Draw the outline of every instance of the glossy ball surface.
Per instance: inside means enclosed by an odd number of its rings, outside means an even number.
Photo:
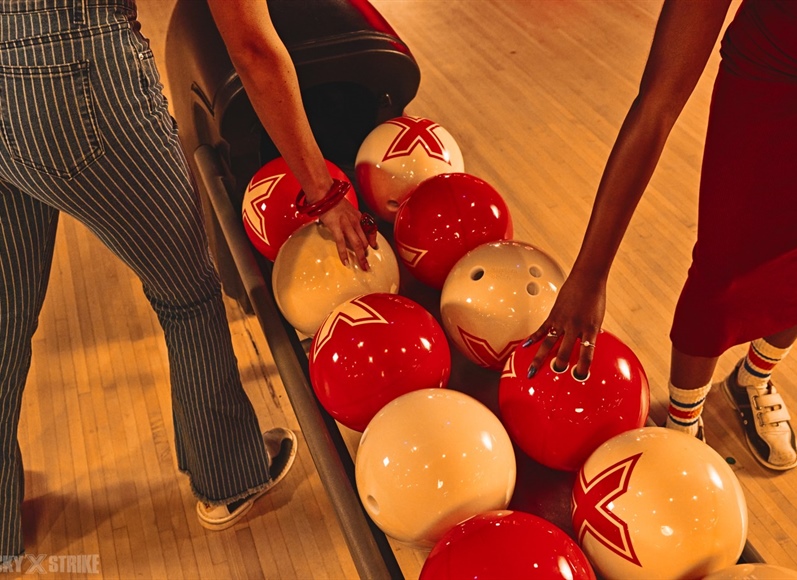
[[[431,177],[421,182],[399,207],[394,224],[394,236],[397,254],[412,275],[422,282],[440,291],[453,265],[469,251],[484,243],[513,238],[513,225],[507,204],[498,192],[486,182],[472,175],[464,173],[448,173]]]
[[[423,180],[436,174],[465,171],[460,149],[453,137],[447,130],[432,120],[422,117],[402,116],[381,123],[368,134],[360,146],[355,161],[355,173],[363,199],[372,211],[385,221],[392,223],[400,205]]]
[[[740,557],[747,537],[748,517],[745,498],[740,483],[731,468],[717,452],[697,438],[675,430],[658,427],[645,427],[615,436],[596,449],[578,472],[572,495],[572,520],[577,540],[600,577],[630,579],[698,578],[734,565]]]
[[[569,471],[576,471],[596,448],[609,439],[626,431],[643,427],[648,417],[650,398],[648,379],[641,363],[632,350],[614,335],[602,330],[597,337],[593,359],[588,375],[581,380],[574,374],[580,351],[580,341],[576,341],[568,367],[559,373],[553,367],[554,358],[551,352],[531,380],[527,376],[528,369],[541,343],[525,347],[517,346],[504,367],[499,384],[499,403],[502,421],[513,440],[524,452],[537,462],[554,469]]]
[[[458,349],[471,361],[483,367],[500,371],[514,348],[528,337],[547,317],[565,277],[563,270],[551,256],[541,249],[521,241],[504,240],[483,244],[470,251],[455,264],[446,279],[441,292],[441,319],[446,332]]]
[[[242,216],[245,232],[256,249],[264,256],[273,262],[280,248],[287,238],[301,226],[316,219],[299,213],[294,204],[302,187],[281,156],[264,165],[251,179],[244,194],[242,208]],[[325,161],[332,178],[351,183],[345,173],[333,163]],[[359,207],[355,191],[352,187],[345,197],[354,207]]]
[[[334,239],[325,226],[312,222],[302,226],[288,238],[279,251],[272,272],[272,284],[275,300],[282,314],[295,329],[311,338],[333,309],[348,299],[364,294],[377,292],[398,293],[399,285],[399,271],[398,262],[390,245],[381,234],[377,234],[378,250],[368,250],[369,271],[362,270],[353,252],[349,251],[348,267],[341,262]]]
[[[415,391],[396,398],[377,413],[364,431],[356,454],[355,471],[358,493],[367,513],[384,533],[415,548],[431,548],[451,527],[479,513],[506,508],[513,494],[516,476],[515,456],[511,441],[497,417],[482,402],[455,390],[434,388]]]
[[[335,308],[322,324],[312,341],[309,357],[309,367],[312,386],[321,404],[337,421],[356,431],[363,431],[375,414],[385,405],[400,395],[419,389],[446,387],[451,369],[451,357],[447,339],[437,320],[420,305],[406,297],[387,293],[375,293],[361,296],[347,301]]]
[[[586,557],[575,542],[563,531],[543,518],[523,512],[506,510],[486,512],[475,516],[459,524],[447,532],[436,544],[425,561],[420,574],[420,580],[500,580],[518,578],[533,580],[595,580],[595,575]]]

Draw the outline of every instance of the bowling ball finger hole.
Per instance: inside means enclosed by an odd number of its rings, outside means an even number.
[[[588,370],[586,374],[584,377],[580,376],[576,373],[576,367],[574,366],[571,371],[571,374],[574,379],[579,382],[584,382],[588,380],[590,376],[590,374]]]
[[[529,268],[529,272],[532,277],[539,278],[542,276],[542,271],[540,267],[535,265]]]
[[[536,282],[532,282],[527,285],[526,290],[529,295],[534,296],[538,295],[540,292],[540,287]]]
[[[366,504],[368,508],[372,514],[377,515],[380,513],[380,507],[378,501],[372,495],[368,495],[366,499]]]
[[[556,363],[556,358],[552,359],[550,365],[553,372],[557,374],[561,374],[565,373],[568,369],[570,365],[565,365],[565,367],[561,369],[557,368]]]
[[[473,269],[470,273],[470,277],[472,281],[477,281],[484,277],[485,273],[485,272],[484,268],[480,267],[478,267]]]

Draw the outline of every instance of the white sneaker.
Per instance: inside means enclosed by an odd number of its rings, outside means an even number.
[[[721,384],[722,390],[738,412],[744,429],[748,446],[756,459],[765,466],[774,470],[787,470],[797,466],[797,449],[794,432],[790,424],[790,415],[781,396],[771,382],[753,387],[740,387],[737,382],[738,365]]]
[[[226,505],[218,505],[214,506],[201,502],[197,502],[196,507],[197,516],[201,525],[208,529],[216,531],[227,529],[239,521],[252,507],[255,501],[267,493],[284,478],[294,463],[297,449],[297,437],[291,430],[282,428],[273,428],[262,435],[268,458],[270,479],[268,483],[256,492],[245,498],[234,501]]]

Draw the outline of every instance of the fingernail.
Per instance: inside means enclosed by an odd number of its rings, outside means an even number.
[[[522,343],[522,347],[525,347],[523,348],[530,346],[533,342],[532,336],[531,338],[530,336],[527,340]]]
[[[530,366],[528,370],[527,377],[528,378],[530,379],[536,374],[537,370],[535,367],[531,366]]]
[[[349,262],[348,259],[344,259],[343,261],[343,265],[347,267],[349,266]]]

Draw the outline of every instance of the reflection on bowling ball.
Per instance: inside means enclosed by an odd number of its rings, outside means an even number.
[[[327,228],[319,223],[312,222],[302,226],[287,239],[276,256],[272,273],[272,284],[275,301],[286,320],[298,331],[309,337],[313,336],[323,321],[333,309],[345,301],[360,295],[378,292],[397,293],[399,286],[399,269],[397,260],[387,240],[379,232],[377,236],[378,250],[368,249],[369,271],[362,271],[353,252],[349,250],[349,266],[344,265],[340,260],[335,242]]]
[[[431,548],[451,527],[479,513],[506,508],[513,493],[516,476],[515,456],[510,439],[497,417],[479,401],[458,391],[434,388],[415,391],[400,396],[389,403],[376,414],[364,431],[356,454],[355,473],[359,496],[367,513],[384,533],[415,548]]]
[[[505,364],[499,384],[499,403],[502,420],[514,442],[535,461],[553,469],[576,471],[597,447],[612,437],[626,431],[644,426],[648,416],[650,398],[648,380],[642,365],[631,349],[610,332],[601,331],[597,339],[594,357],[588,376],[581,381],[573,374],[579,357],[580,341],[576,342],[568,368],[559,373],[553,369],[554,358],[552,352],[532,379],[527,378],[528,368],[539,348],[540,342],[525,348],[517,346]]]
[[[541,249],[521,241],[502,240],[483,244],[470,251],[455,264],[448,275],[442,289],[440,301],[443,327],[457,348],[471,361],[483,367],[500,371],[514,348],[542,324],[547,317],[565,277],[563,270],[554,259]]]
[[[518,511],[490,511],[473,517],[453,527],[437,542],[425,561],[420,574],[420,580],[478,580],[487,579],[502,580],[506,579],[551,580],[595,580],[595,575],[586,557],[577,544],[563,531],[544,519],[534,515]]]
[[[376,293],[361,296],[347,301],[335,308],[322,324],[314,337],[309,354],[309,367],[312,386],[321,404],[336,420],[354,430],[363,431],[375,414],[386,404],[400,395],[419,389],[446,387],[452,366],[448,342],[442,329],[436,319],[420,305],[406,297],[385,293]]]
[[[463,158],[459,147],[451,134],[437,123],[427,118],[402,116],[381,123],[368,134],[359,148],[355,161],[356,176],[364,202],[383,220],[392,223],[400,205],[419,183],[431,176],[443,173],[460,172],[464,170]]]
[[[483,243],[512,238],[513,228],[509,210],[503,198],[492,186],[477,177],[464,173],[448,173],[431,177],[421,182],[399,208],[394,225],[394,236],[398,256],[416,278],[422,282],[438,290],[442,289],[446,277],[455,263],[469,251]]]
[[[613,437],[593,452],[578,473],[572,494],[572,520],[577,540],[599,575],[606,578],[641,579],[698,578],[736,564],[743,550],[747,535],[748,521],[747,508],[742,488],[732,469],[718,453],[697,438],[675,430],[658,427],[643,427]]]
[[[797,579],[797,571],[778,566],[762,563],[747,563],[745,564],[739,564],[707,575],[701,580],[792,580]]]
[[[279,249],[288,237],[302,225],[316,219],[299,213],[295,205],[301,186],[281,156],[263,165],[250,181],[244,195],[242,207],[243,224],[248,237],[257,250],[269,260],[274,261]],[[332,178],[351,183],[345,173],[330,161],[325,162]],[[358,201],[353,187],[346,195],[347,200],[358,208]]]

